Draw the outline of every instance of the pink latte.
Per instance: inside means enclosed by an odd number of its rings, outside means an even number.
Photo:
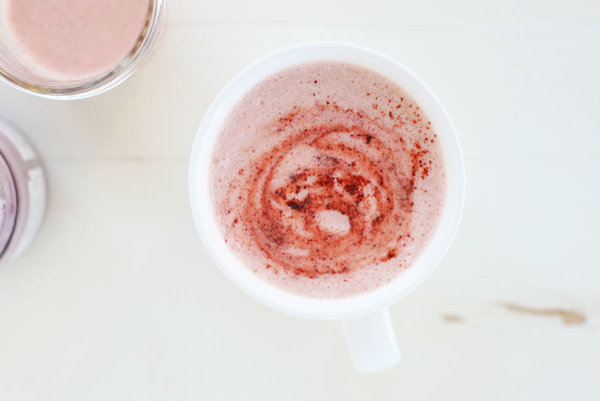
[[[4,11],[6,28],[12,43],[19,51],[22,61],[34,67],[36,73],[48,78],[59,80],[81,80],[93,78],[106,73],[119,63],[131,50],[143,28],[147,13],[149,0],[7,0]]]
[[[286,69],[264,80],[243,97],[226,119],[214,150],[211,175],[212,196],[221,230],[227,244],[247,267],[261,278],[286,291],[309,297],[326,298],[347,297],[375,289],[388,283],[410,266],[422,251],[436,230],[445,198],[445,170],[442,152],[435,129],[423,111],[403,89],[387,78],[365,68],[338,62],[314,62]]]

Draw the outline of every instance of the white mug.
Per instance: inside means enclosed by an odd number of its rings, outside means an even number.
[[[191,206],[196,226],[209,254],[222,272],[242,290],[260,302],[276,310],[304,318],[328,320],[341,320],[353,363],[357,370],[366,372],[383,370],[394,365],[400,357],[387,307],[408,294],[426,279],[439,264],[447,251],[458,228],[464,201],[464,163],[458,138],[452,123],[442,104],[428,87],[413,73],[396,61],[378,52],[348,44],[336,43],[315,43],[291,47],[266,56],[246,68],[231,80],[217,96],[207,111],[198,129],[191,155],[189,177],[189,183]],[[210,175],[213,148],[222,129],[223,122],[240,99],[257,84],[276,72],[296,64],[324,60],[345,62],[362,66],[386,76],[407,91],[422,108],[435,128],[444,153],[447,179],[446,199],[438,227],[427,246],[413,264],[389,283],[372,291],[346,298],[326,299],[309,298],[287,292],[260,279],[235,256],[225,243],[219,227],[211,198]]]

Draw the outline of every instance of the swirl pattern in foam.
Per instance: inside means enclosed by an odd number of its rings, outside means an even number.
[[[344,297],[374,289],[390,281],[411,264],[427,243],[437,225],[445,194],[443,157],[434,129],[420,108],[404,90],[385,77],[360,67],[338,62],[318,62],[301,65],[279,72],[257,85],[236,106],[225,122],[214,151],[211,175],[212,193],[220,226],[228,246],[259,276],[288,291],[311,297]]]

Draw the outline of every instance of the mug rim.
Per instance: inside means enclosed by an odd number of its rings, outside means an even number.
[[[188,180],[192,213],[196,227],[211,259],[228,278],[244,292],[256,300],[276,310],[299,317],[315,319],[346,319],[370,313],[396,302],[416,288],[437,268],[450,246],[458,228],[464,204],[465,171],[463,158],[458,136],[447,112],[437,97],[421,79],[399,62],[377,51],[347,43],[335,42],[315,42],[302,44],[282,49],[264,56],[242,70],[221,90],[207,110],[197,131],[191,153]],[[430,240],[413,264],[387,284],[370,291],[343,298],[310,298],[288,292],[265,281],[253,273],[226,245],[216,218],[210,192],[210,179],[209,174],[213,147],[229,112],[249,90],[269,76],[285,68],[312,61],[336,61],[352,63],[378,72],[399,85],[408,92],[425,112],[436,128],[445,160],[446,170],[446,196],[444,208],[438,225]],[[452,174],[449,173],[448,153],[452,160]],[[377,64],[382,68],[373,68]]]

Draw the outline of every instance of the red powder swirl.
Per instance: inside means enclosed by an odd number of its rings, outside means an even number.
[[[345,273],[396,257],[411,235],[409,230],[413,211],[413,196],[416,180],[427,175],[427,151],[424,145],[402,136],[398,124],[388,127],[360,112],[331,105],[316,105],[308,110],[298,109],[275,122],[267,128],[283,140],[238,172],[246,180],[241,189],[246,196],[244,213],[238,216],[239,222],[258,247],[273,264],[266,267],[312,278],[325,274]],[[334,211],[348,221],[346,226],[336,230],[325,229],[318,218],[325,211]]]

